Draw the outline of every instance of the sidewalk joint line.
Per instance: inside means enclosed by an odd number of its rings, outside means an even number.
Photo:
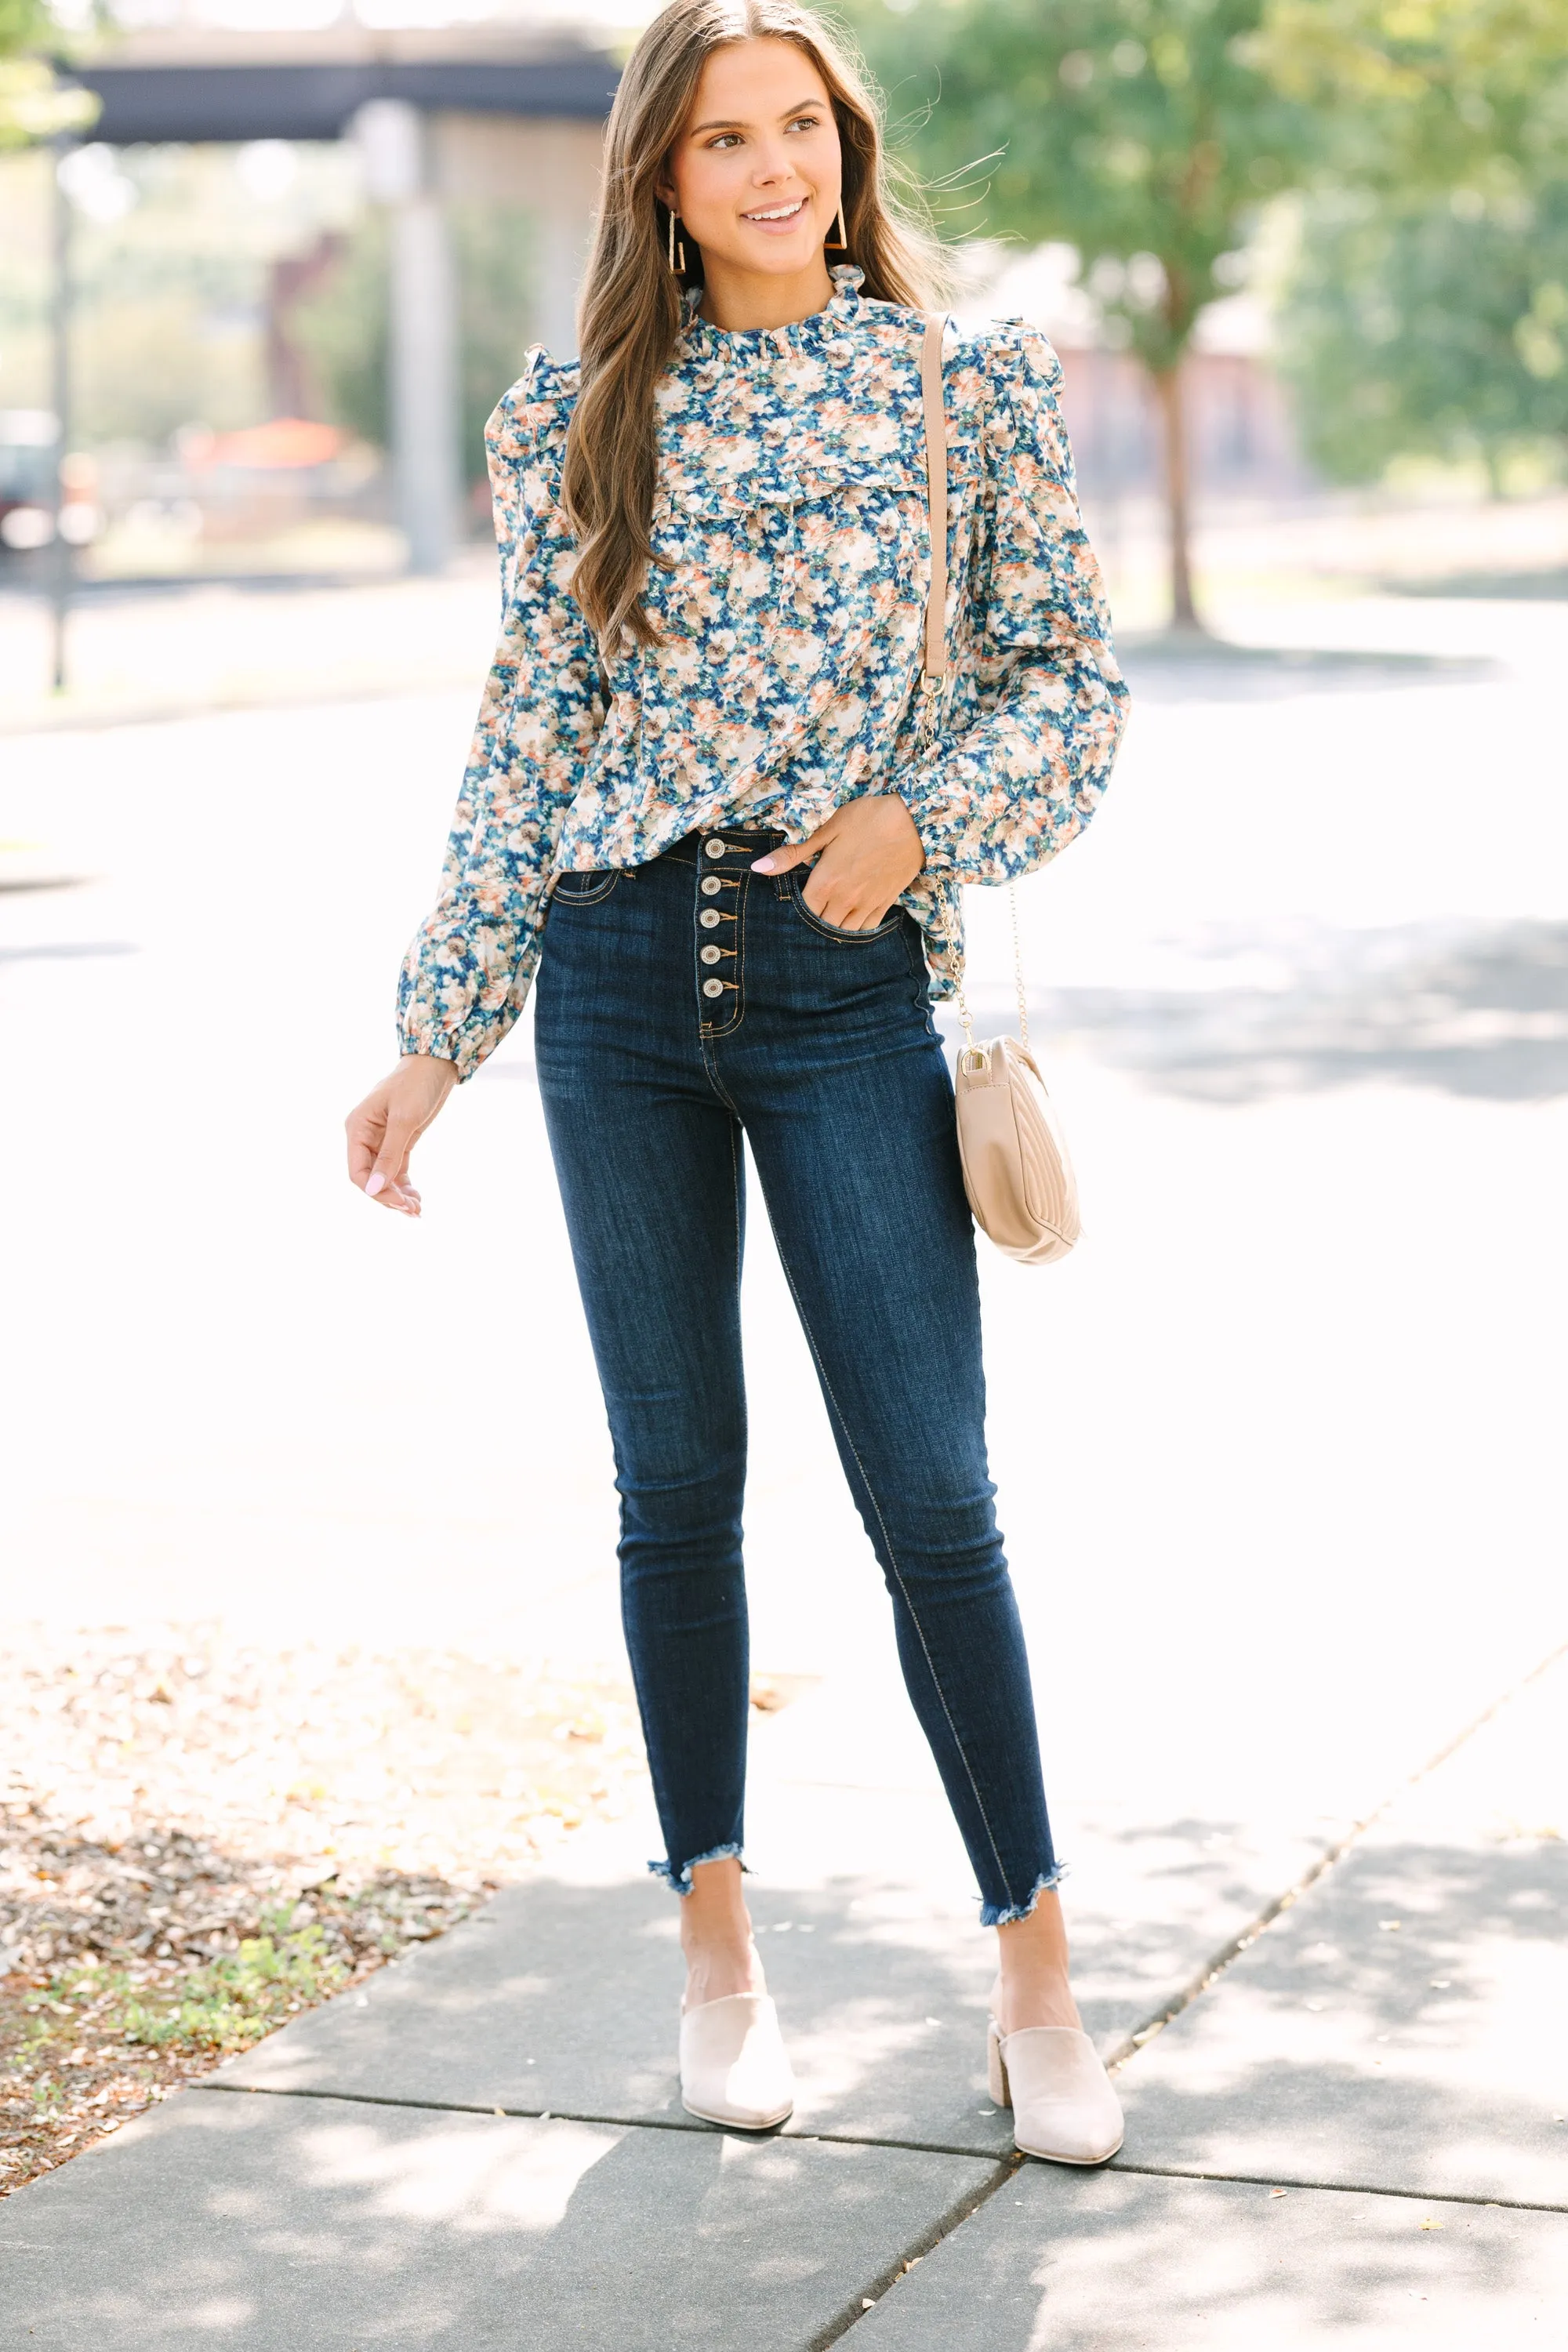
[[[487,2104],[398,2096],[302,2085],[257,2084],[205,2078],[184,2085],[187,2089],[237,2095],[328,2101],[428,2113],[467,2115],[511,2120],[548,2120],[601,2125],[616,2128],[688,2132],[699,2137],[716,2128],[692,2120],[644,2116],[636,2118],[557,2108],[520,2109]],[[774,2136],[745,2134],[747,2140]]]
[[[687,2117],[633,2116],[568,2110],[557,2107],[521,2109],[488,2104],[403,2097],[313,2086],[250,2084],[208,2078],[189,2082],[182,2088],[242,2096],[256,2095],[338,2102],[421,2112],[458,2114],[518,2120],[551,2120],[599,2125],[620,2129],[649,2129],[686,2133],[700,2138],[728,2130]],[[1013,2163],[1012,2152],[915,2139],[883,2137],[827,2131],[789,2133],[781,2128],[766,2133],[727,2133],[752,2145],[773,2138],[787,2146],[826,2144],[955,2157],[984,2165]]]
[[[1427,2204],[1457,2204],[1469,2207],[1562,2214],[1568,2211],[1568,2205],[1501,2196],[1492,2197],[1459,2190],[1416,2189],[1373,2183],[1322,2179],[1315,2180],[1275,2174],[1254,2174],[1122,2162],[1113,2158],[1104,2169],[1141,2177],[1281,2188],[1303,2192],[1390,2197]]]
[[[914,2261],[923,2258],[963,2227],[999,2189],[1016,2177],[1020,2158],[997,2159],[994,2177],[977,2190],[968,2191],[926,2229],[871,2281],[865,2283],[849,2306],[808,2343],[805,2352],[826,2352],[870,2315],[866,2303],[876,2308],[889,2291],[900,2282]]]
[[[860,2146],[881,2149],[961,2157],[989,2163],[1015,2164],[1015,2153],[1013,2149],[979,2151],[954,2144],[913,2139],[860,2136],[854,2134],[822,2131],[782,2136],[794,2146],[811,2139],[830,2145]]]
[[[994,2176],[965,2189],[946,2211],[908,2243],[878,2276],[858,2285],[854,2301],[810,2341],[804,2352],[827,2352],[868,2315],[861,2298],[869,2294],[875,2305],[903,2276],[910,2262],[924,2257],[980,2210],[1017,2171],[1023,2159],[1012,2151],[999,2153],[921,2141],[866,2138],[846,2134],[820,2133],[786,2136],[781,2133],[743,2136],[748,2142],[766,2137],[793,2147],[818,2142],[880,2150],[948,2155],[990,2168]],[[208,2079],[185,2085],[191,2091],[360,2104],[395,2109],[496,2116],[497,2107],[282,2085],[254,2085]],[[559,2121],[598,2125],[627,2130],[647,2129],[689,2133],[693,2137],[715,2137],[714,2127],[689,2121],[647,2117],[631,2118],[567,2112],[558,2109],[518,2110],[507,2108],[499,2111],[507,2119]]]
[[[1172,1999],[1113,2046],[1103,2061],[1109,2070],[1118,2070],[1198,1999],[1284,1912],[1335,1865],[1394,1804],[1452,1758],[1475,1735],[1568,1654],[1567,1642],[1560,1644],[1484,1709],[1388,1794],[1338,1841],[1325,1849],[1300,1877],[1258,1912],[1254,1918],[1215,1953]]]
[[[1568,1654],[1565,1641],[1493,1701],[1395,1788],[1216,1953],[1173,1999],[1116,2044],[1104,2063],[1118,2068],[1194,2001],[1265,1930],[1334,1865],[1397,1801],[1439,1769],[1479,1731]],[[994,2167],[994,2178],[963,2196],[893,2261],[854,2304],[812,2338],[805,2352],[825,2352],[844,2340],[906,2273],[909,2266],[952,2235],[1020,2171],[1026,2160],[1016,2152],[999,2155],[946,2144],[826,2132],[785,2135],[771,2134],[787,2145],[826,2144],[951,2156]],[[208,2078],[186,2087],[232,2095],[330,2100],[413,2111],[568,2121],[627,2130],[703,2131],[701,2125],[674,2118],[614,2116],[542,2108],[530,2110],[305,2087],[247,2084]],[[1353,2182],[1325,2181],[1131,2163],[1113,2158],[1104,2169],[1131,2177],[1279,2188],[1305,2192],[1392,2197],[1408,2201],[1557,2214],[1568,2210],[1563,2205],[1456,2191],[1431,2191]]]

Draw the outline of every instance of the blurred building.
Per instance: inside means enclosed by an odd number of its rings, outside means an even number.
[[[75,74],[102,102],[93,138],[110,149],[145,142],[236,142],[354,140],[363,150],[369,195],[386,212],[389,232],[388,407],[397,513],[416,570],[440,569],[459,525],[458,299],[449,222],[455,207],[488,204],[526,214],[532,253],[532,333],[560,354],[574,351],[574,300],[597,198],[603,130],[618,72],[604,50],[568,33],[496,22],[437,31],[375,32],[348,22],[314,31],[258,33],[192,26],[132,33]],[[314,251],[278,274],[278,311],[331,256]],[[269,356],[277,394],[287,409],[294,357],[285,336],[273,331]]]
[[[1084,495],[1096,501],[1160,492],[1164,478],[1161,420],[1147,373],[1132,354],[1119,347],[1091,292],[1079,281],[1079,257],[1073,247],[1053,243],[1006,262],[958,311],[964,317],[1022,317],[1048,334],[1064,366],[1063,405]],[[1268,310],[1249,294],[1238,293],[1213,305],[1202,315],[1183,368],[1193,485],[1199,494],[1279,499],[1311,488],[1314,477],[1301,451],[1289,398],[1272,362]]]
[[[476,528],[484,510],[479,424],[535,338],[562,356],[575,349],[574,305],[598,197],[604,125],[618,76],[612,56],[580,31],[493,19],[439,31],[375,32],[347,20],[316,31],[258,33],[191,25],[129,32],[78,72],[102,105],[91,141],[61,167],[76,205],[102,223],[138,196],[124,176],[183,149],[188,218],[214,201],[215,171],[243,185],[237,231],[266,211],[268,173],[294,170],[302,152],[352,194],[258,260],[253,294],[234,270],[223,302],[209,295],[186,340],[258,353],[253,395],[237,399],[237,358],[211,405],[174,355],[171,316],[145,303],[147,254],[97,256],[94,317],[121,285],[142,289],[145,320],[136,349],[123,341],[106,376],[115,388],[159,383],[165,409],[192,386],[178,413],[100,425],[70,521],[89,547],[93,515],[110,534],[90,560],[119,572],[189,567],[205,545],[216,563],[289,569],[310,546],[331,562],[332,517],[352,527],[362,559],[440,570],[463,523],[466,459]],[[1047,329],[1065,362],[1065,407],[1089,504],[1159,494],[1163,473],[1160,422],[1148,380],[1079,278],[1077,254],[1057,244],[1010,259],[998,248],[973,256],[992,273],[960,315],[1024,315]],[[1311,487],[1271,359],[1266,310],[1239,294],[1205,313],[1185,367],[1194,484],[1198,492],[1279,499]],[[41,562],[55,523],[35,479],[49,453],[39,440],[41,383],[27,383],[0,418],[0,562]],[[266,461],[243,459],[235,426],[295,422],[336,424],[348,434],[332,455],[306,465],[286,436]],[[193,454],[207,423],[229,429],[229,455],[198,466]],[[188,276],[192,288],[213,274],[195,239]],[[270,553],[245,537],[266,530]]]

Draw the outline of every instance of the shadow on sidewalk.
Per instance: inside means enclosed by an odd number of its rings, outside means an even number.
[[[1034,995],[1029,1009],[1043,1039],[1079,1039],[1096,1057],[1146,1078],[1163,1092],[1216,1103],[1239,1104],[1372,1081],[1426,1087],[1451,1095],[1498,1101],[1542,1101],[1568,1094],[1568,923],[1521,920],[1504,923],[1425,925],[1352,932],[1294,923],[1250,932],[1222,927],[1169,942],[1199,967],[1210,963],[1215,983],[1162,989],[1071,988]],[[1011,995],[992,987],[973,994],[977,1017],[1007,1013]],[[1267,966],[1267,982],[1226,983],[1226,966],[1239,973]],[[956,1021],[944,1008],[942,1028],[955,1039]]]
[[[976,2161],[879,2150],[456,2115],[279,2098],[228,2099],[195,2091],[9,2204],[0,2315],[6,2339],[53,2352],[144,2352],[153,2346],[217,2339],[256,2352],[449,2345],[463,2352],[524,2346],[531,2352],[668,2352],[673,2347],[805,2352],[857,2316],[864,2289],[896,2273],[909,2249],[931,2244],[983,2192],[995,2168]]]
[[[1472,685],[1507,677],[1505,666],[1485,656],[1457,656],[1398,651],[1254,646],[1215,637],[1168,635],[1119,641],[1118,652],[1136,700],[1156,703],[1270,701],[1306,694],[1362,693],[1439,685]]]

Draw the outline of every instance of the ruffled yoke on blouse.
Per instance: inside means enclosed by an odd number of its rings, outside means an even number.
[[[504,623],[448,848],[441,901],[411,946],[400,993],[404,1050],[444,1055],[468,1074],[517,1016],[539,951],[552,873],[646,863],[690,830],[745,815],[803,840],[849,796],[896,790],[910,808],[926,850],[926,868],[903,898],[922,928],[934,994],[950,994],[963,964],[959,882],[1008,879],[1054,856],[1088,819],[1108,774],[1126,706],[1096,568],[1082,530],[1055,393],[1060,372],[1043,337],[1015,322],[948,342],[943,373],[949,445],[949,694],[939,743],[921,747],[915,715],[930,562],[918,314],[859,297],[860,272],[841,267],[826,308],[776,330],[722,330],[701,319],[692,292],[676,352],[656,392],[660,454],[645,600],[658,642],[600,654],[570,593],[574,549],[558,492],[578,373],[539,353],[495,413],[487,436],[502,562]]]

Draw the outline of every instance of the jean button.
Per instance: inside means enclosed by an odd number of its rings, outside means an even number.
[[[724,841],[715,838],[710,838],[705,845],[706,855],[711,858],[721,858],[727,854],[728,845]]]
[[[705,996],[712,998],[721,996],[723,990],[723,983],[717,979],[711,978],[702,982],[702,991]]]
[[[702,893],[707,896],[716,895],[723,887],[721,879],[716,876],[711,875],[704,877],[700,886]]]
[[[700,921],[704,929],[710,929],[717,927],[722,919],[717,909],[706,908],[700,913]]]
[[[710,965],[716,964],[721,959],[721,951],[717,945],[705,945],[700,951],[700,959],[703,963]]]

